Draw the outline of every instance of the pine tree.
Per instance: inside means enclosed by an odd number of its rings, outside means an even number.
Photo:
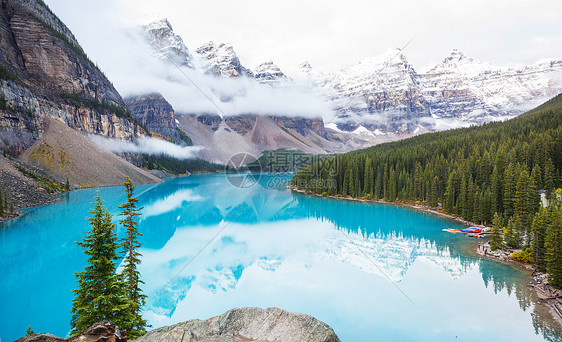
[[[521,220],[526,220],[527,212],[527,203],[526,201],[528,197],[528,192],[529,176],[527,171],[523,170],[519,175],[518,180],[516,184],[516,188],[514,202],[514,214]]]
[[[547,218],[548,214],[546,208],[542,208],[537,214],[536,212],[532,225],[532,246],[534,261],[539,270],[544,271],[546,270],[546,262],[545,255],[546,257],[545,242],[547,230]]]
[[[531,225],[535,213],[539,211],[540,205],[539,180],[541,169],[537,166],[532,170],[529,182],[527,195],[526,202],[527,207],[526,208],[527,224]]]
[[[123,285],[119,275],[115,273],[118,258],[117,253],[118,246],[117,237],[114,232],[115,225],[111,222],[113,217],[105,208],[99,193],[95,196],[94,207],[90,212],[92,216],[88,218],[90,229],[82,241],[77,243],[88,257],[87,264],[82,272],[76,273],[78,288],[73,291],[75,295],[72,304],[71,334],[75,335],[88,328],[94,323],[105,320],[110,320],[122,327],[128,319],[125,309],[128,302],[122,292]]]
[[[504,189],[503,200],[504,212],[507,219],[513,215],[514,207],[514,201],[516,184],[515,173],[515,167],[511,162],[505,170],[504,181]]]
[[[474,193],[470,195],[472,203],[474,203],[470,205],[472,211],[468,216],[469,220],[477,223],[481,223],[483,220],[483,202],[484,198],[481,195],[480,191],[479,191],[477,185],[476,187],[476,193]]]
[[[374,191],[374,197],[377,201],[378,200],[381,198],[382,186],[382,178],[380,174],[381,173],[377,173],[375,180]]]
[[[438,205],[438,199],[439,193],[438,195],[439,183],[439,179],[436,175],[431,183],[431,184],[429,200],[429,205],[432,207],[437,207]]]
[[[517,217],[512,217],[508,222],[507,229],[506,227],[505,241],[508,246],[515,248],[519,247],[521,243],[520,227],[520,223]]]
[[[5,213],[5,211],[2,199],[2,192],[0,189],[0,217],[3,217]]]
[[[445,193],[444,208],[447,213],[454,213],[455,207],[455,175],[456,175],[455,171],[454,171],[449,174],[449,176]]]
[[[503,247],[503,234],[501,225],[501,221],[497,212],[496,212],[493,219],[492,224],[492,228],[490,236],[490,246],[491,250],[495,250],[500,249]]]
[[[397,197],[396,186],[396,173],[394,167],[395,166],[391,166],[389,173],[388,186],[388,191],[387,189],[388,194],[388,198],[385,199],[388,201],[395,201]]]
[[[353,168],[350,168],[349,171],[349,178],[348,176],[349,182],[349,188],[347,192],[347,195],[353,196],[355,192],[355,182]]]
[[[544,172],[544,188],[547,192],[547,197],[550,199],[552,192],[553,191],[555,186],[554,177],[554,166],[552,161],[550,158],[546,160]]]
[[[140,259],[142,255],[139,251],[141,245],[138,239],[141,235],[138,229],[138,224],[135,217],[140,216],[140,208],[137,207],[138,199],[134,197],[134,186],[128,177],[124,184],[127,197],[127,201],[119,207],[121,210],[121,214],[125,218],[119,222],[126,228],[127,235],[122,243],[125,253],[123,263],[123,270],[122,274],[125,285],[130,307],[128,310],[133,317],[131,324],[124,327],[127,331],[128,338],[134,339],[144,334],[147,323],[142,317],[141,313],[144,305],[146,296],[142,292],[140,285],[144,283],[140,278],[140,273],[137,268],[141,261]]]
[[[457,200],[457,211],[459,215],[466,219],[468,215],[467,196],[468,191],[467,186],[467,182],[466,177],[464,171],[461,176],[460,192],[459,196]]]
[[[559,209],[555,206],[553,206],[549,215],[550,217],[550,223],[547,229],[547,239],[545,243],[546,247],[546,256],[547,266],[546,268],[549,275],[549,283],[555,287],[559,288],[562,287],[562,218]]]
[[[491,180],[491,191],[492,203],[491,201],[492,212],[499,212],[502,210],[501,197],[501,184],[499,172],[497,166],[495,166],[492,173]]]
[[[365,165],[364,180],[363,185],[364,183],[364,189],[363,193],[367,195],[367,194],[372,195],[373,191],[373,182],[372,165],[371,160],[368,156],[365,161]]]

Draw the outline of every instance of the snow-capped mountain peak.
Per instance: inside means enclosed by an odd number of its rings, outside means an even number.
[[[207,72],[216,75],[214,76],[237,77],[243,77],[241,76],[253,77],[253,73],[248,69],[241,65],[240,61],[233,48],[232,45],[225,43],[217,43],[210,41],[197,49],[196,52],[207,64]]]
[[[274,83],[279,81],[279,80],[287,78],[285,74],[281,70],[280,68],[271,61],[269,61],[261,64],[255,68],[254,72],[254,76],[259,82],[264,83]]]
[[[166,18],[162,18],[141,26],[142,29],[150,46],[154,49],[156,56],[162,59],[173,63],[182,66],[193,68],[193,57],[180,36],[175,34],[170,23]]]
[[[454,61],[459,61],[466,58],[473,59],[469,57],[468,57],[461,51],[457,49],[453,49],[451,53],[445,60]]]
[[[305,61],[299,65],[299,68],[300,72],[306,75],[308,75],[311,73],[312,69],[312,67],[308,61]]]

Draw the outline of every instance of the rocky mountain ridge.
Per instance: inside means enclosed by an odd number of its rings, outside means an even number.
[[[199,155],[209,161],[224,163],[235,153],[246,152],[259,156],[262,151],[283,148],[293,148],[312,153],[332,153],[346,151],[367,146],[388,140],[385,138],[335,131],[325,128],[322,118],[295,117],[285,116],[281,113],[262,114],[248,113],[222,116],[214,113],[186,113],[176,112],[175,117],[178,121],[178,126],[195,144],[205,148]],[[246,78],[257,81],[255,87],[277,86],[291,81],[272,61],[264,62],[253,71],[243,66],[233,48],[230,44],[220,44],[211,41],[198,48],[193,55],[194,65],[193,71],[212,75],[218,79],[237,79]],[[152,95],[146,94],[135,97],[144,98],[143,105],[146,110],[163,115],[168,119],[159,119],[155,114],[148,117],[141,117],[138,108],[127,99],[127,103],[134,117],[140,120],[152,131],[157,132],[169,131],[171,116],[159,110],[162,101],[155,99],[151,104]],[[177,37],[178,39],[162,39],[159,43],[149,39],[148,43],[153,49],[155,57],[165,60],[159,51],[172,49],[164,47],[167,43],[172,47],[180,44],[182,51],[188,51],[187,47],[175,33],[167,20],[163,19],[140,27],[144,31],[152,27],[160,27],[163,31],[160,35],[164,37]],[[220,101],[233,101],[227,96],[221,96]],[[171,136],[163,134],[167,139]]]
[[[390,49],[381,55],[366,59],[332,74],[316,70],[307,62],[301,64],[301,73],[295,76],[295,80],[303,80],[335,108],[337,114],[330,129],[352,133],[359,129],[364,136],[371,135],[394,134],[403,138],[417,133],[483,123],[515,116],[562,91],[562,85],[559,81],[562,77],[562,59],[543,60],[531,65],[516,67],[500,67],[467,56],[456,49],[440,63],[422,72],[417,71],[409,62],[400,49]],[[247,77],[274,86],[282,82],[283,87],[291,87],[292,79],[288,77],[272,61],[261,64],[252,72],[242,64],[231,45],[209,42],[195,52],[207,62],[207,71],[219,77]]]
[[[562,60],[544,60],[531,65],[519,67],[506,67],[496,66],[467,56],[456,49],[440,63],[432,67],[427,72],[418,73],[411,65],[399,49],[392,49],[379,56],[364,60],[335,74],[314,73],[309,64],[304,64],[301,70],[314,83],[326,91],[325,96],[334,103],[340,113],[337,120],[339,128],[350,130],[362,125],[372,131],[379,129],[388,132],[410,132],[420,125],[433,130],[448,128],[439,126],[442,121],[448,120],[453,125],[479,124],[517,115],[562,91],[562,84],[557,83],[558,75],[562,75]]]

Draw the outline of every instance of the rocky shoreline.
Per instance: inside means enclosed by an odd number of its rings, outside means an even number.
[[[0,188],[5,195],[7,193],[8,202],[14,205],[14,213],[0,218],[0,222],[18,217],[21,213],[21,209],[57,202],[59,198],[57,194],[46,191],[44,187],[36,181],[24,175],[19,169],[23,169],[33,174],[40,175],[37,170],[16,160],[12,160],[6,157],[0,156]]]
[[[483,228],[492,228],[487,226],[468,221],[456,216],[450,215],[421,204],[415,204],[396,202],[391,202],[383,200],[372,200],[361,198],[356,198],[349,196],[340,196],[324,195],[313,193],[308,193],[301,189],[292,186],[288,186],[288,189],[294,192],[311,196],[321,197],[335,199],[352,201],[370,203],[374,203],[392,205],[396,205],[410,208],[418,210],[424,212],[429,213],[443,217],[465,224],[465,225]]]
[[[512,259],[510,255],[514,252],[509,249],[504,249],[491,252],[489,242],[486,242],[478,245],[476,252],[479,256],[505,263],[522,268],[529,273],[532,278],[527,286],[532,287],[538,298],[538,303],[546,306],[553,320],[559,324],[562,328],[562,292],[559,290],[552,287],[548,282],[548,276],[547,274],[536,269],[533,265],[520,262]],[[486,249],[488,253],[484,253]]]

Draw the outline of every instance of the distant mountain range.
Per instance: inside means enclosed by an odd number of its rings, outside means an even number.
[[[367,59],[333,74],[317,73],[306,63],[301,68],[302,72],[314,84],[326,90],[340,114],[338,122],[343,129],[355,129],[359,123],[371,130],[380,129],[390,132],[402,133],[414,130],[420,125],[430,129],[440,130],[451,126],[467,124],[479,124],[517,115],[562,92],[562,84],[555,80],[562,80],[562,60],[542,60],[530,66],[516,67],[501,67],[471,58],[456,49],[440,63],[421,73],[416,71],[399,49],[390,49],[380,56]]]
[[[174,63],[220,77],[236,78],[247,77],[272,86],[288,87],[305,84],[332,105],[336,112],[335,117],[324,125],[329,134],[351,134],[361,141],[360,146],[365,146],[427,132],[500,120],[517,115],[562,92],[562,59],[541,60],[532,65],[517,67],[496,66],[467,56],[456,49],[441,62],[423,72],[416,71],[406,58],[400,49],[391,49],[379,56],[366,59],[334,73],[328,73],[313,69],[307,61],[301,65],[299,74],[290,77],[271,61],[266,62],[251,70],[243,65],[230,44],[209,42],[196,50],[192,55],[181,39],[173,30],[168,20],[160,19],[142,27],[157,56]],[[275,113],[281,117],[285,113]]]

